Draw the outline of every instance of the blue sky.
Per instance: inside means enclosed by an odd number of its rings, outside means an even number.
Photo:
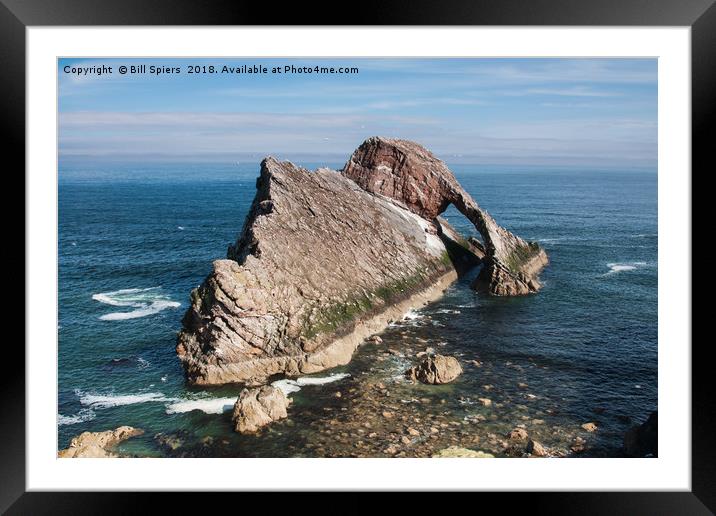
[[[657,59],[446,59],[222,59],[60,59],[58,63],[59,121],[59,151],[61,160],[85,159],[227,161],[271,155],[289,159],[296,156],[347,157],[367,136],[379,135],[417,140],[446,161],[489,164],[596,167],[655,167],[657,156]],[[358,66],[359,74],[337,75],[295,74],[211,74],[189,75],[184,70],[190,64],[218,66],[258,65]],[[115,72],[120,65],[182,66],[184,71],[179,75],[121,75]],[[79,76],[62,72],[65,66],[93,66],[102,64],[112,66],[115,73],[98,76]]]

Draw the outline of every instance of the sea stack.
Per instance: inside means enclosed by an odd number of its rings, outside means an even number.
[[[297,376],[316,372],[347,363],[358,345],[415,306],[437,299],[459,273],[483,262],[475,287],[494,295],[530,294],[539,288],[537,275],[548,261],[541,247],[524,241],[502,228],[463,190],[445,164],[415,142],[371,137],[354,152],[342,172],[325,169],[310,171],[270,157],[263,160],[255,198],[237,242],[229,247],[226,259],[214,261],[212,274],[193,292],[178,340],[177,352],[190,383],[208,385],[231,383],[262,385],[273,375]],[[439,216],[452,202],[473,223],[483,238],[484,244],[463,238]]]

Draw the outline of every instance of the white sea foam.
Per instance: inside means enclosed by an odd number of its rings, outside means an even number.
[[[185,228],[182,226],[177,226],[177,229],[181,231],[183,231]]]
[[[92,420],[96,417],[95,413],[90,407],[85,409],[81,409],[77,414],[71,416],[67,416],[60,414],[58,416],[58,425],[71,425],[88,421]]]
[[[272,383],[272,386],[279,388],[287,395],[291,393],[299,391],[303,386],[314,385],[322,385],[334,382],[350,376],[348,373],[335,373],[325,377],[301,377],[294,380],[292,379],[286,379],[278,380]]]
[[[117,395],[115,394],[97,394],[87,393],[77,390],[76,393],[79,398],[81,404],[96,409],[108,408],[150,402],[163,402],[176,401],[176,399],[167,397],[161,393],[150,392],[146,393]]]
[[[281,390],[287,396],[292,393],[300,391],[301,387],[293,380],[285,379],[274,381],[271,385]]]
[[[237,397],[224,397],[220,398],[206,398],[188,399],[177,401],[166,406],[166,414],[184,413],[198,410],[208,414],[220,414],[232,409],[236,401]]]
[[[415,320],[422,317],[422,314],[418,313],[417,311],[413,309],[409,309],[403,316],[403,320]]]
[[[302,377],[295,380],[299,386],[313,385],[321,385],[331,383],[345,378],[351,375],[347,373],[335,373],[325,377]]]
[[[101,293],[92,295],[92,299],[104,304],[121,307],[131,307],[136,309],[128,312],[114,312],[100,316],[100,320],[115,321],[133,319],[148,316],[169,308],[177,308],[181,306],[181,303],[169,299],[167,295],[161,293],[161,287],[151,287],[142,289],[124,289],[116,291]]]
[[[627,262],[623,263],[607,263],[607,267],[611,270],[604,275],[607,275],[615,274],[620,272],[636,270],[636,269],[647,265],[647,262]]]
[[[137,360],[139,365],[137,366],[141,369],[145,369],[149,367],[150,363],[150,362],[145,359],[141,357],[140,356]]]
[[[157,291],[162,287],[150,287],[141,289],[137,288],[125,289],[92,295],[92,299],[107,304],[114,306],[140,306],[157,295],[152,293]]]

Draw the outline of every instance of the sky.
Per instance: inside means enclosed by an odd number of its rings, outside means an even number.
[[[490,164],[582,167],[655,168],[657,157],[657,59],[452,59],[343,58],[216,59],[58,59],[59,153],[61,162],[92,160],[147,161],[233,161],[271,155],[285,159],[316,157],[343,161],[368,136],[387,136],[417,141],[448,162]],[[258,65],[267,67],[302,66],[358,67],[358,74],[254,74],[218,73],[222,66]],[[118,67],[140,64],[181,68],[180,74],[118,74]],[[100,66],[111,66],[114,72],[100,75],[66,73],[64,68]],[[217,73],[186,74],[188,65],[215,66]]]

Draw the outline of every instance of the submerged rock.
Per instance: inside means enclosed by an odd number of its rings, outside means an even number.
[[[175,433],[171,433],[167,434],[163,433],[159,433],[154,436],[154,438],[158,445],[165,449],[169,451],[175,451],[183,446],[184,442],[181,436]]]
[[[273,422],[287,417],[287,410],[290,400],[281,389],[271,386],[264,386],[259,388],[244,389],[241,393],[234,406],[232,419],[235,431],[244,434],[257,432],[260,428]]]
[[[63,458],[114,458],[120,456],[111,450],[121,442],[135,436],[143,434],[143,430],[127,426],[122,426],[117,429],[99,432],[84,432],[72,439],[68,448],[58,452],[58,457]]]
[[[313,172],[270,157],[262,161],[256,196],[237,242],[229,247],[227,259],[214,261],[212,274],[191,294],[191,305],[183,319],[176,350],[189,382],[203,385],[233,383],[260,385],[273,375],[299,376],[346,364],[357,346],[414,307],[437,299],[460,272],[486,260],[479,279],[493,295],[526,294],[537,289],[536,273],[546,261],[546,254],[535,244],[528,244],[500,227],[465,193],[445,165],[426,150],[410,141],[370,138],[353,155],[341,173],[323,168]],[[467,241],[438,216],[452,202],[479,228],[486,245]]]
[[[578,436],[571,442],[570,449],[573,453],[580,453],[586,450],[586,441],[582,438]]]
[[[656,457],[658,456],[658,413],[654,410],[643,424],[633,427],[625,434],[624,441],[624,450],[627,456],[642,457],[649,455]]]
[[[453,357],[441,355],[429,356],[418,365],[411,368],[405,372],[405,376],[412,380],[417,380],[423,383],[430,384],[443,384],[451,382],[459,376],[463,371],[458,360]]]
[[[595,432],[598,428],[597,424],[593,422],[589,422],[581,425],[581,428],[588,432]]]
[[[506,437],[511,440],[524,440],[528,438],[528,432],[524,428],[518,427],[507,433]]]

